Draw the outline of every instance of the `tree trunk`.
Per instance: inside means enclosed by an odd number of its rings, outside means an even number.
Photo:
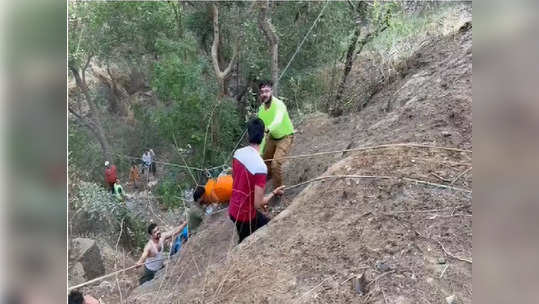
[[[181,39],[182,37],[183,39],[183,29],[181,19],[181,1],[177,1],[176,3],[169,2],[174,12],[175,16],[176,23],[177,29],[177,37]]]
[[[267,13],[268,11],[268,1],[261,1],[261,8],[258,17],[258,21],[259,27],[263,32],[265,37],[269,44],[270,53],[271,57],[271,77],[273,84],[273,94],[276,95],[278,94],[279,86],[279,78],[278,55],[278,51],[279,39]]]
[[[338,116],[342,114],[342,110],[340,104],[345,87],[348,76],[351,70],[353,65],[353,61],[356,45],[361,31],[359,23],[355,30],[351,41],[348,48],[346,58],[345,65],[342,78],[338,87],[335,99],[333,105],[327,108],[331,116]]]
[[[88,110],[89,117],[84,117],[76,112],[70,107],[68,107],[69,111],[74,115],[81,124],[87,127],[96,138],[102,149],[103,158],[106,160],[112,161],[112,156],[110,146],[106,137],[100,121],[97,107],[89,94],[88,88],[85,77],[85,73],[92,56],[89,57],[85,66],[82,70],[80,75],[78,70],[71,66],[69,67],[75,79],[77,86],[84,97],[89,107],[89,112]]]
[[[354,32],[352,40],[348,48],[346,58],[345,65],[342,78],[337,90],[336,96],[333,104],[328,107],[328,111],[331,116],[337,116],[342,115],[343,110],[341,106],[341,102],[344,92],[348,76],[353,66],[353,62],[356,55],[360,54],[364,46],[379,34],[387,29],[389,25],[390,11],[386,11],[386,15],[383,22],[377,26],[375,30],[369,33],[358,43],[358,41],[361,31],[361,26],[366,24],[366,2],[359,2],[356,7],[357,15],[356,28]],[[359,46],[359,51],[355,51],[357,46]]]
[[[213,41],[211,49],[211,56],[214,69],[219,86],[218,103],[221,103],[222,99],[226,94],[226,90],[225,81],[230,75],[231,70],[234,63],[236,59],[238,51],[238,42],[234,45],[232,57],[228,65],[225,70],[221,70],[219,63],[219,55],[220,33],[218,11],[217,5],[214,2],[211,6],[212,11],[213,23]]]

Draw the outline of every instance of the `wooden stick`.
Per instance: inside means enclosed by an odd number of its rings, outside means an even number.
[[[456,177],[451,181],[450,185],[452,185],[461,177],[472,169],[472,167],[469,168],[465,170]]]
[[[455,259],[472,264],[472,260],[459,257],[452,254],[446,250],[444,245],[439,241],[425,236],[422,234],[418,232],[420,231],[415,230],[415,233],[422,237],[423,238],[428,240],[432,240],[439,244],[442,249],[446,255]]]

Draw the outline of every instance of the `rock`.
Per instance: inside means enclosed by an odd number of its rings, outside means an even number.
[[[72,286],[80,284],[86,282],[84,268],[80,262],[76,262],[74,265],[70,266],[69,273],[69,284]]]
[[[441,133],[443,137],[448,137],[452,135],[449,131],[442,131]]]
[[[366,293],[367,283],[366,278],[364,273],[362,273],[362,274],[352,279],[352,286],[353,290],[357,292],[359,295],[363,295]]]
[[[446,259],[442,257],[438,258],[438,264],[446,264]]]
[[[115,287],[112,282],[105,280],[99,284],[97,288],[100,294],[108,294],[113,292]]]
[[[391,269],[385,262],[378,260],[375,265],[375,266],[378,271],[385,272],[389,271]]]
[[[84,273],[84,277],[88,280],[95,278],[104,274],[105,273],[105,269],[101,253],[99,248],[94,240],[86,238],[77,238],[73,240],[73,246],[72,251],[75,261],[81,264]]]
[[[455,295],[452,295],[445,298],[445,299],[447,303],[448,304],[455,304],[457,299]]]

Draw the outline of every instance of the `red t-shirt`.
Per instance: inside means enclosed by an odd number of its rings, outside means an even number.
[[[117,166],[113,165],[109,168],[105,169],[105,181],[108,183],[113,183],[116,181],[117,177],[116,167]]]
[[[256,212],[254,205],[254,187],[256,185],[264,189],[265,187],[267,172],[267,167],[257,151],[252,146],[248,146],[235,151],[232,166],[232,173],[233,179],[232,194],[229,203],[229,215],[238,221],[247,222],[255,218]]]

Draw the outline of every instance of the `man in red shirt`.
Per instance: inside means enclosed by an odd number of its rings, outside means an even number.
[[[266,208],[267,203],[276,195],[282,195],[284,186],[280,186],[264,197],[267,172],[267,167],[259,153],[260,145],[264,136],[264,122],[258,118],[253,118],[247,124],[247,130],[249,145],[235,151],[233,159],[232,168],[233,185],[229,205],[229,216],[236,226],[240,242],[255,231],[269,222],[269,219],[263,214],[259,210]]]
[[[114,193],[114,183],[116,182],[117,176],[117,170],[115,165],[109,165],[111,164],[107,161],[105,161],[105,183],[108,184],[111,192]]]

